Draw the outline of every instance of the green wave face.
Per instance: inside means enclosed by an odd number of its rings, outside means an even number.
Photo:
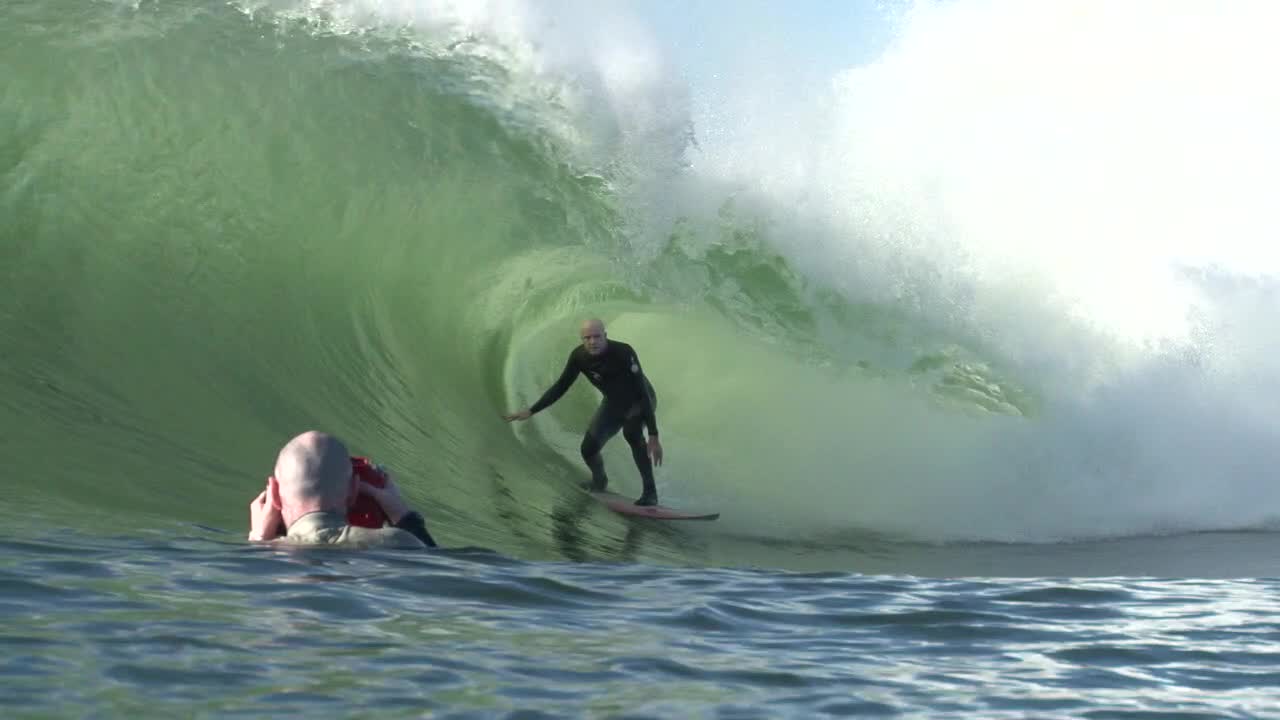
[[[325,429],[394,469],[441,539],[535,557],[634,556],[758,563],[762,537],[837,550],[870,534],[929,539],[1037,539],[1081,527],[1053,524],[1060,485],[1035,481],[1051,467],[1086,472],[1093,461],[1052,440],[1067,421],[1055,420],[1030,381],[1015,381],[983,338],[902,295],[856,298],[806,262],[783,253],[782,230],[734,194],[703,186],[701,211],[657,201],[647,188],[693,182],[680,170],[687,137],[638,134],[583,112],[573,82],[529,71],[517,55],[446,22],[403,25],[276,4],[16,2],[0,8],[0,61],[9,69],[0,85],[0,336],[7,356],[0,370],[0,436],[20,468],[5,480],[17,524],[77,523],[91,532],[136,531],[194,522],[238,532],[281,443],[304,429]],[[585,476],[576,446],[597,398],[585,382],[529,424],[510,426],[499,415],[533,401],[559,373],[581,318],[603,316],[613,337],[635,345],[658,391],[668,463],[658,474],[666,502],[721,510],[715,530],[639,529],[601,511],[574,489]],[[620,437],[605,452],[617,490],[637,493],[640,486]]]

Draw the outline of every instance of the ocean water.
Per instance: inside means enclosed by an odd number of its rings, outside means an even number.
[[[1277,217],[1272,207],[1280,105],[1270,4],[949,2],[870,5],[445,3],[379,1],[85,2],[8,0],[0,8],[0,438],[11,459],[0,506],[0,715],[7,717],[228,717],[232,716],[595,717],[1263,718],[1280,716],[1280,482]],[[326,429],[392,470],[444,549],[422,554],[274,550],[246,544],[247,507],[286,439],[306,429]],[[580,492],[579,436],[597,400],[585,382],[531,422],[512,426],[500,414],[532,402],[555,377],[588,315],[636,348],[658,391],[667,463],[657,473],[664,503],[722,512],[716,523],[658,523],[617,517]],[[621,439],[605,451],[616,491],[640,492]]]

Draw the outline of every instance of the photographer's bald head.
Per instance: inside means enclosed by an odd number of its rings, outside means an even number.
[[[279,451],[273,474],[278,483],[279,501],[282,506],[305,512],[332,510],[344,512],[360,489],[352,470],[349,452],[345,445],[331,434],[311,430],[294,438]],[[285,521],[289,524],[293,520],[286,513]]]

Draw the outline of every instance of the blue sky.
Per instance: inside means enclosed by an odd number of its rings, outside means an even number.
[[[839,70],[869,61],[876,56],[887,38],[879,2],[868,0],[732,0],[644,0],[633,4],[633,10],[647,22],[694,87],[703,91],[746,74],[758,78],[772,76],[789,85],[823,83]]]

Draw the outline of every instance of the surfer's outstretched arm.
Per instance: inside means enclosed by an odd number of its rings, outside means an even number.
[[[516,420],[525,420],[545,408],[555,403],[572,385],[580,373],[572,352],[559,379],[530,407],[512,414],[505,415],[504,418],[509,421]]]

